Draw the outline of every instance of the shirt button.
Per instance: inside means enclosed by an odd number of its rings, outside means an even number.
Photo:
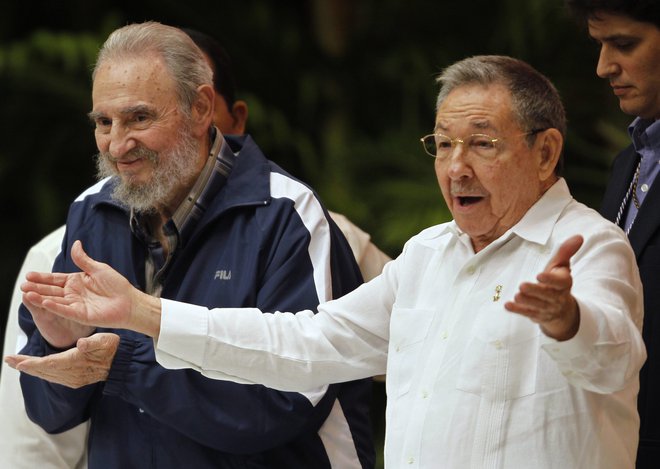
[[[400,352],[400,346],[396,346],[395,350],[397,351],[395,352]]]
[[[495,340],[493,343],[494,347],[499,350],[500,349],[503,347],[502,342],[499,340]]]
[[[409,457],[407,461],[408,464],[414,464],[414,462],[415,462],[413,457]]]
[[[643,192],[647,192],[649,188],[650,187],[646,184],[642,184],[641,187],[641,191]]]
[[[423,399],[429,398],[428,397],[428,392],[424,390],[425,391],[422,391],[421,395]]]
[[[145,411],[141,408],[138,409],[139,413],[144,413]]]
[[[447,339],[448,335],[447,331],[443,331],[441,334],[441,339],[443,339],[443,340]]]
[[[466,271],[468,275],[473,275],[475,273],[476,269],[477,268],[473,265],[471,265],[467,267]]]

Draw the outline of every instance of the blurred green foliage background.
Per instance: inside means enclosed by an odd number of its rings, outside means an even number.
[[[65,221],[68,204],[95,179],[92,157],[96,150],[91,127],[85,114],[91,109],[89,74],[98,48],[112,30],[127,23],[151,20],[201,30],[218,38],[232,56],[241,97],[249,103],[248,130],[269,157],[317,189],[329,208],[343,213],[372,235],[377,245],[395,257],[407,239],[425,227],[450,218],[435,181],[432,159],[423,153],[418,138],[432,130],[437,87],[433,79],[442,68],[466,56],[480,54],[507,54],[526,60],[552,80],[562,94],[569,117],[569,134],[566,146],[566,177],[577,199],[597,208],[604,188],[611,159],[628,141],[625,129],[631,118],[622,114],[608,86],[595,76],[597,49],[565,10],[562,0],[474,0],[468,3],[437,0],[293,0],[189,1],[160,0],[95,2],[87,0],[6,2],[0,16],[0,189],[3,206],[2,244],[7,248],[0,267],[0,327],[4,328],[4,316],[16,275],[28,247]]]

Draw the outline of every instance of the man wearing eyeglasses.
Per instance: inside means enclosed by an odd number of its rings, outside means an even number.
[[[23,300],[82,323],[134,329],[156,338],[157,360],[166,367],[191,367],[210,377],[291,390],[311,389],[321,383],[338,382],[387,372],[386,466],[393,468],[632,468],[637,440],[638,418],[635,404],[638,387],[638,372],[646,356],[640,333],[642,319],[641,286],[632,251],[622,231],[573,198],[559,173],[566,118],[558,93],[546,78],[522,61],[502,56],[477,56],[456,63],[442,72],[434,133],[421,139],[433,159],[439,187],[455,220],[426,229],[408,241],[401,255],[385,267],[383,274],[340,299],[320,305],[317,316],[310,311],[264,315],[257,309],[213,309],[151,297],[132,288],[115,270],[86,256],[80,243],[73,245],[72,257],[83,272],[74,274],[29,274]],[[44,361],[14,355],[8,362],[26,373],[44,374]]]
[[[601,207],[602,214],[622,227],[628,235],[636,256],[644,289],[645,319],[642,333],[648,352],[648,359],[640,373],[640,387],[638,406],[641,422],[636,468],[654,469],[660,466],[660,323],[660,289],[658,285],[660,281],[660,183],[654,182],[660,172],[660,1],[656,0],[569,0],[568,3],[588,27],[589,34],[598,44],[600,49],[596,72],[599,77],[608,80],[623,112],[636,117],[628,128],[632,143],[615,158],[612,173]]]

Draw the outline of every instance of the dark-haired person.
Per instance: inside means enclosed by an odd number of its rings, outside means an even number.
[[[223,135],[241,135],[245,134],[248,115],[248,107],[245,101],[237,98],[236,81],[231,60],[228,54],[216,39],[200,31],[189,28],[182,28],[202,51],[213,72],[213,85],[216,92],[214,112],[214,122]]]
[[[637,468],[654,469],[660,466],[660,287],[660,181],[656,182],[660,169],[660,0],[571,0],[567,3],[587,25],[590,36],[599,44],[600,53],[596,69],[597,75],[609,82],[623,112],[635,118],[627,129],[633,142],[616,157],[601,207],[602,214],[625,230],[634,250],[644,289],[644,306],[645,316],[643,332],[648,358],[640,373],[640,387],[638,406],[641,421]]]

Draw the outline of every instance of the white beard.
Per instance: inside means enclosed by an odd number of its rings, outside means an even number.
[[[197,142],[187,130],[183,129],[179,134],[176,145],[172,149],[159,153],[141,146],[131,150],[127,156],[144,159],[151,162],[153,168],[150,181],[142,183],[133,183],[129,178],[122,176],[117,169],[116,160],[109,152],[101,152],[96,155],[97,175],[99,180],[111,176],[119,176],[119,182],[114,189],[112,197],[116,200],[137,212],[147,214],[155,214],[159,207],[167,206],[174,196],[187,187],[191,187],[198,175],[195,162],[198,157],[198,151]]]

